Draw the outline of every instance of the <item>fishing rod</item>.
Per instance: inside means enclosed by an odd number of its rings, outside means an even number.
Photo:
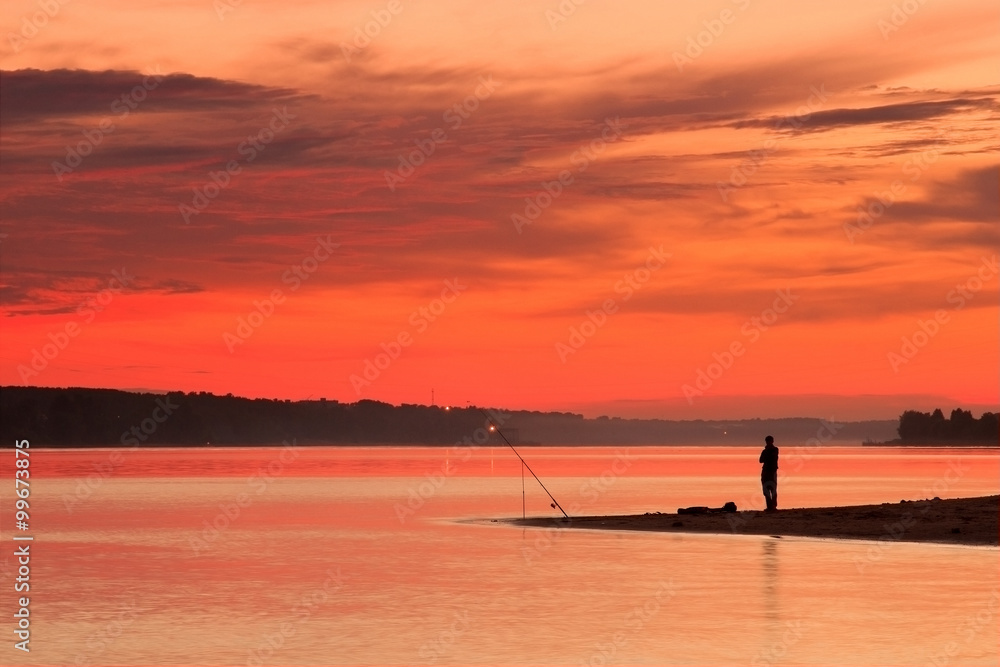
[[[524,467],[528,470],[553,502],[553,507],[558,508],[568,520],[570,517],[530,467],[519,453],[503,434],[499,427],[485,410],[480,409],[480,411],[487,419],[492,427],[500,436],[503,440],[511,449],[519,459]],[[522,498],[522,504],[524,504],[524,498]]]

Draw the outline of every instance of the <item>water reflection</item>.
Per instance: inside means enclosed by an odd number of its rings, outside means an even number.
[[[763,551],[761,561],[763,576],[763,594],[766,616],[770,626],[776,625],[781,616],[777,593],[779,578],[778,558],[779,544],[779,539],[767,538],[762,543]]]
[[[328,450],[303,450],[248,504],[232,508],[258,467],[274,460],[277,450],[207,451],[200,474],[178,479],[173,470],[194,470],[186,450],[130,453],[127,463],[67,510],[63,500],[108,452],[72,452],[39,465],[62,469],[32,486],[32,518],[39,531],[32,576],[46,584],[32,593],[32,626],[44,640],[29,656],[13,655],[9,642],[0,647],[0,664],[73,664],[78,655],[105,664],[243,664],[256,655],[266,664],[577,663],[608,655],[607,664],[797,664],[924,664],[953,641],[958,648],[949,665],[997,663],[997,624],[968,625],[965,620],[994,609],[990,594],[1000,586],[995,550],[894,543],[880,551],[880,559],[860,572],[855,564],[871,544],[797,539],[540,530],[453,522],[448,519],[521,516],[521,467],[514,456],[484,448],[466,462],[442,450],[403,448]],[[593,514],[661,510],[730,496],[737,478],[718,471],[745,469],[748,492],[758,493],[756,453],[725,450],[720,464],[702,449],[692,460],[663,449],[641,454],[629,473],[596,491],[588,482],[613,462],[616,450],[591,448],[586,452],[535,451],[531,463],[562,503],[580,502]],[[866,489],[865,478],[845,479],[844,463],[863,470],[866,451],[819,452],[797,479],[799,503],[815,505],[840,502],[843,487]],[[909,471],[893,478],[894,486],[865,491],[881,501],[934,479],[953,453],[934,458],[922,452],[883,468]],[[985,466],[973,466],[951,491],[958,496],[997,491],[996,455]],[[527,513],[555,514],[529,477]],[[10,495],[0,497],[0,523],[12,525]],[[426,478],[444,469],[456,471],[433,485]],[[2,597],[0,613],[13,614],[10,595]]]

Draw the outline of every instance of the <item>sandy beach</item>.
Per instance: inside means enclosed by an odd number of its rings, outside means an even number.
[[[590,529],[761,535],[948,543],[970,545],[1000,546],[1000,495],[982,497],[942,500],[936,499],[867,505],[836,507],[780,509],[774,512],[751,511],[711,514],[685,514],[657,513],[638,515],[574,517],[570,519],[542,518],[513,519],[505,522],[522,526]]]

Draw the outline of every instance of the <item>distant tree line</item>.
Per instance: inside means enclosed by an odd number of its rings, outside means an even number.
[[[28,439],[37,447],[268,445],[295,438],[298,444],[380,445],[384,444],[450,445],[475,437],[477,444],[505,445],[496,433],[483,432],[487,417],[476,407],[449,407],[406,404],[397,406],[368,399],[349,404],[327,399],[297,401],[220,396],[204,392],[139,393],[107,389],[19,387],[0,387],[0,447],[12,447],[15,439]],[[586,445],[760,445],[768,433],[784,445],[819,446],[831,440],[859,442],[864,436],[890,438],[896,425],[894,420],[843,423],[828,426],[817,418],[750,419],[733,421],[632,419],[605,416],[592,419],[570,412],[492,411],[506,437],[515,444]]]
[[[940,409],[936,409],[931,413],[912,411],[905,411],[900,418],[898,432],[902,443],[907,444],[981,442],[996,446],[1000,440],[1000,424],[997,413],[984,412],[977,421],[970,412],[957,408],[951,412],[950,418],[946,418]]]
[[[370,400],[345,405],[336,401],[292,401],[219,396],[204,392],[134,393],[115,390],[80,388],[61,389],[5,387],[0,390],[0,410],[5,447],[11,446],[6,440],[26,437],[38,446],[65,447],[123,445],[198,445],[202,446],[272,444],[295,438],[300,445],[315,442],[346,444],[402,443],[427,444],[453,444],[483,427],[486,418],[477,408],[448,409],[411,405],[397,406]]]

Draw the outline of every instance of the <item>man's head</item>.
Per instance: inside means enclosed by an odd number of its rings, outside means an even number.
[[[766,445],[773,445],[774,440],[773,436],[768,435],[767,437],[766,435],[765,441]]]

